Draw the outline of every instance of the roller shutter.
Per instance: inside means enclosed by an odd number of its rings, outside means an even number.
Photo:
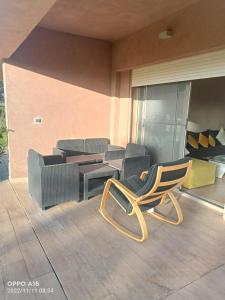
[[[132,85],[133,87],[166,83],[174,82],[187,81],[197,79],[217,77],[225,76],[225,50],[217,51],[176,60],[159,64],[152,65],[137,69],[132,70]]]

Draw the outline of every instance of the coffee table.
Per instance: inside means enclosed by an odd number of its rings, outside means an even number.
[[[80,166],[80,179],[82,184],[83,182],[83,187],[81,188],[83,191],[83,200],[88,200],[88,198],[102,193],[105,183],[108,179],[112,177],[114,178],[118,178],[118,172],[115,168],[111,167],[106,164],[102,163],[87,165]]]
[[[218,178],[222,178],[225,173],[225,155],[218,155],[220,156],[216,156],[210,159],[209,158],[209,162],[210,162],[216,165],[216,177]]]

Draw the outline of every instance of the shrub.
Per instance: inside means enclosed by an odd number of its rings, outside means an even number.
[[[5,119],[5,110],[3,106],[0,106],[0,153],[4,152],[5,148],[6,150],[7,144],[7,131]]]

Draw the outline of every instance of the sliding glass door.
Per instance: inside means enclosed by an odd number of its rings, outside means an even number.
[[[178,159],[184,156],[185,140],[190,96],[191,82],[184,82],[180,83],[164,84],[162,85],[148,86],[137,88],[137,96],[138,100],[136,120],[136,143],[143,144],[149,147],[152,158],[152,163],[159,162],[165,162]]]

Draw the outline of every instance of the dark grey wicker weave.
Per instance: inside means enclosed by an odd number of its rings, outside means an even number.
[[[105,138],[88,138],[86,139],[79,139],[61,140],[57,141],[56,146],[56,148],[53,148],[53,154],[58,154],[64,156],[64,157],[73,156],[84,154],[105,153],[103,152],[124,149],[124,148],[119,146],[108,144],[110,143],[109,139]]]
[[[55,205],[62,202],[72,200],[79,201],[79,167],[77,164],[69,163],[65,163],[65,158],[59,155],[43,156],[34,150],[30,149],[28,153],[28,178],[29,192],[32,198],[34,198],[42,209]]]
[[[123,159],[122,168],[120,172],[120,179],[123,180],[132,176],[135,175],[139,177],[140,177],[141,173],[144,171],[148,170],[150,167],[150,156],[146,155],[147,156],[143,156],[131,157]]]
[[[111,151],[106,151],[105,154],[104,161],[111,160],[126,158],[139,156],[143,156],[148,155],[148,150],[146,146],[132,143],[128,143],[126,147],[127,148],[123,150]]]
[[[105,138],[89,138],[84,140],[84,148],[86,153],[103,153],[108,150],[109,139]]]

